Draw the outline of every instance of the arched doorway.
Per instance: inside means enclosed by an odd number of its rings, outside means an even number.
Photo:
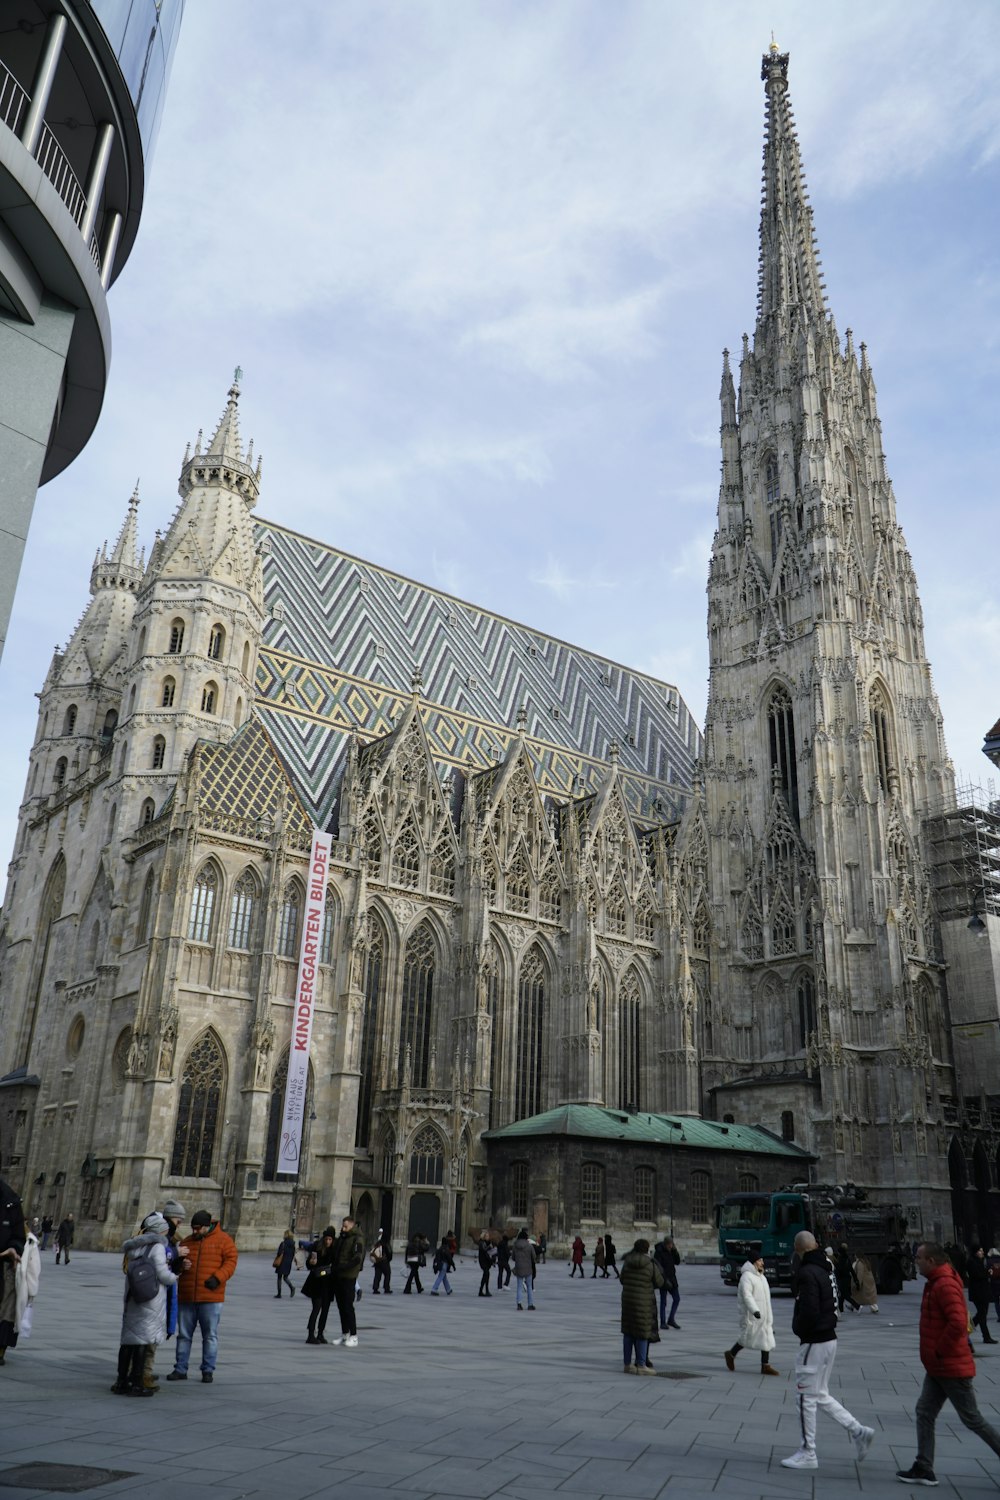
[[[376,1229],[376,1217],[374,1204],[370,1193],[364,1192],[358,1202],[355,1214],[356,1222],[364,1237],[366,1245],[374,1244]]]
[[[436,1193],[416,1192],[411,1195],[409,1206],[408,1227],[408,1240],[418,1233],[424,1234],[432,1246],[436,1246],[439,1238],[440,1216],[440,1199]]]

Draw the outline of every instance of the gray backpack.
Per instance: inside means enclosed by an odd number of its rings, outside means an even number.
[[[150,1257],[151,1246],[147,1248],[142,1258],[130,1259],[126,1273],[128,1290],[127,1296],[140,1303],[148,1302],[154,1299],[159,1289],[159,1283],[155,1267]]]

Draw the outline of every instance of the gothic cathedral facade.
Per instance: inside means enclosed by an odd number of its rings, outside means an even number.
[[[485,1131],[570,1103],[755,1124],[816,1154],[820,1180],[854,1180],[950,1230],[945,1102],[956,1095],[944,983],[921,825],[954,796],[911,563],[896,518],[865,347],[842,342],[826,305],[787,92],[787,55],[764,57],[767,112],[757,328],[743,347],[738,398],[726,355],[721,390],[722,483],[708,585],[709,695],[704,741],[675,689],[254,517],[262,470],[240,440],[236,381],[214,437],[184,455],[177,512],[147,561],[138,552],[136,496],[115,545],[97,553],[86,612],[44,682],[0,930],[0,1154],[33,1211],[76,1209],[85,1244],[114,1246],[145,1209],[170,1194],[211,1207],[248,1247],[270,1245],[291,1220],[315,1228],[351,1205],[368,1228],[472,1227],[490,1216]],[[275,1172],[310,832],[318,824],[334,834],[299,1178]]]

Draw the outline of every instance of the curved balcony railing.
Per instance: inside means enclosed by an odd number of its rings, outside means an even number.
[[[78,228],[83,224],[87,209],[86,195],[67,157],[47,124],[43,124],[35,154],[35,160],[64,203]],[[0,61],[0,121],[14,133],[19,134],[27,114],[30,101],[29,96],[6,66]],[[91,233],[88,249],[99,272],[101,268],[101,253],[96,234]]]

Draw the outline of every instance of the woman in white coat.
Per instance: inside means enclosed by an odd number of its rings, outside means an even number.
[[[167,1221],[161,1214],[153,1212],[143,1220],[139,1235],[125,1242],[126,1268],[138,1260],[147,1258],[153,1267],[158,1285],[155,1295],[150,1300],[140,1301],[131,1296],[127,1282],[118,1361],[118,1379],[111,1388],[112,1393],[133,1396],[152,1396],[156,1391],[143,1386],[143,1366],[147,1346],[163,1342],[166,1336],[166,1317],[167,1309],[166,1288],[175,1284],[179,1277],[169,1270],[165,1250],[169,1228]]]
[[[14,1327],[19,1337],[28,1338],[32,1329],[33,1306],[40,1284],[41,1258],[39,1242],[33,1231],[29,1230],[26,1236],[25,1247],[16,1269],[15,1288],[16,1301]]]
[[[770,1364],[770,1354],[775,1344],[770,1288],[765,1275],[763,1258],[759,1257],[753,1261],[747,1260],[742,1267],[738,1291],[738,1305],[740,1317],[740,1329],[738,1341],[724,1355],[727,1367],[732,1372],[735,1368],[735,1358],[742,1348],[759,1349],[761,1360],[761,1375],[776,1375],[780,1373]]]

